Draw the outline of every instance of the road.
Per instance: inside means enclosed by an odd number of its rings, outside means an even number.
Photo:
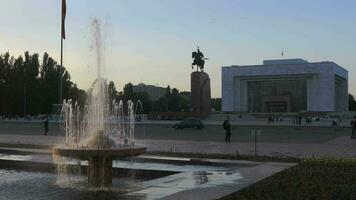
[[[322,143],[341,137],[349,136],[351,132],[350,128],[342,127],[338,127],[334,128],[325,126],[326,127],[286,126],[273,126],[261,125],[257,126],[247,125],[232,125],[232,142],[254,142],[254,136],[251,132],[251,129],[259,129],[263,132],[257,138],[258,142],[267,143]],[[208,125],[201,130],[191,130],[193,129],[177,130],[173,129],[170,124],[137,124],[135,132],[135,138],[140,139],[182,140],[193,141],[214,141],[212,142],[224,141],[225,134],[224,131],[220,125]],[[19,135],[43,135],[44,133],[43,123],[37,122],[10,122],[2,121],[0,124],[0,134]],[[49,135],[55,136],[59,136],[58,124],[54,123],[49,123]]]

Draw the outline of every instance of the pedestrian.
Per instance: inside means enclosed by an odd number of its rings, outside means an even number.
[[[337,122],[335,118],[332,123],[332,126],[335,127],[337,126]]]
[[[223,123],[223,127],[226,133],[225,140],[226,144],[228,142],[231,142],[231,125],[229,120],[229,116],[227,116]]]
[[[352,134],[351,137],[352,139],[356,138],[355,134],[356,136],[356,117],[355,115],[351,121]]]
[[[44,135],[47,136],[48,134],[48,119],[47,117],[44,123],[44,132],[45,130]]]

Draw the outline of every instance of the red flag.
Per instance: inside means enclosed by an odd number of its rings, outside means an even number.
[[[66,9],[66,0],[62,0],[62,18],[61,22],[62,22],[61,26],[62,24],[61,29],[61,35],[64,40],[65,38],[65,25]]]

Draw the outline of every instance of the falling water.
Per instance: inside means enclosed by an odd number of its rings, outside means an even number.
[[[95,51],[96,56],[97,74],[97,78],[100,78],[101,76],[101,72],[103,64],[103,56],[102,41],[101,24],[98,19],[94,19],[92,23],[92,29],[94,42],[93,40],[93,47]]]
[[[132,101],[128,100],[127,102],[112,100],[109,99],[108,86],[107,81],[102,76],[103,61],[102,56],[102,46],[101,41],[102,37],[100,23],[97,19],[94,19],[92,23],[93,34],[94,42],[93,46],[94,50],[97,68],[97,74],[96,78],[88,92],[86,105],[82,111],[79,104],[71,100],[64,100],[62,105],[60,122],[65,138],[65,142],[61,145],[67,148],[93,149],[94,148],[111,148],[134,147],[135,113],[137,109]],[[77,162],[72,159],[69,159],[54,155],[54,160],[57,165],[57,174],[68,175],[68,162]],[[142,103],[138,102],[136,107],[140,106],[142,112]]]
[[[87,102],[82,112],[81,112],[77,103],[70,100],[64,100],[61,113],[61,122],[65,135],[65,145],[68,146],[80,148],[91,148],[89,141],[100,132],[111,139],[116,143],[111,147],[130,146],[134,145],[135,113],[137,106],[140,106],[142,112],[142,103],[138,101],[136,108],[133,102],[129,100],[126,102],[113,100],[109,100],[107,81],[102,76],[103,61],[102,38],[100,23],[96,18],[92,23],[93,36],[94,40],[93,45],[96,60],[97,70],[97,77],[89,90]]]

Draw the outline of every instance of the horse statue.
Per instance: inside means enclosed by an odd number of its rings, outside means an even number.
[[[205,58],[203,53],[199,50],[199,46],[196,52],[192,52],[192,58],[194,59],[192,65],[192,69],[194,69],[194,66],[197,66],[197,72],[199,67],[201,71],[205,71],[204,70],[205,59],[206,60],[209,58]]]

